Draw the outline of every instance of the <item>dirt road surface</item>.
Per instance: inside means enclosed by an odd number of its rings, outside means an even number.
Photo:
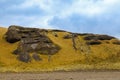
[[[116,72],[111,72],[112,71],[108,72],[50,72],[46,73],[48,72],[44,73],[0,73],[0,80],[120,80],[120,72],[114,71]]]

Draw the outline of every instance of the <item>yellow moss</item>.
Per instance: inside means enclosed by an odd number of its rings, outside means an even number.
[[[9,43],[4,40],[3,36],[7,30],[6,28],[0,28],[0,63],[2,66],[0,65],[0,72],[12,71],[16,72],[33,71],[47,71],[64,70],[69,70],[86,69],[120,69],[120,59],[118,56],[120,53],[120,47],[119,45],[115,45],[111,43],[107,43],[112,41],[105,41],[101,42],[104,44],[89,46],[90,47],[90,52],[81,52],[80,50],[81,44],[87,51],[88,47],[86,44],[85,46],[85,41],[84,41],[82,36],[77,37],[80,39],[76,39],[76,40],[78,51],[74,50],[73,46],[72,45],[72,40],[70,39],[63,39],[63,36],[70,33],[64,32],[57,32],[55,33],[59,36],[57,37],[56,37],[51,33],[53,32],[49,32],[47,35],[52,41],[61,47],[61,49],[59,52],[52,56],[51,60],[52,61],[48,62],[48,56],[46,55],[40,55],[42,59],[42,61],[36,61],[32,60],[32,62],[27,63],[21,62],[16,59],[17,55],[13,55],[12,53],[17,47],[18,43],[12,44]],[[111,60],[115,60],[114,64],[113,62],[112,64]]]

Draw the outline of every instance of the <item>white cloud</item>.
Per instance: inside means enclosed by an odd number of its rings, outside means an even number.
[[[68,17],[73,14],[79,14],[85,16],[91,17],[103,14],[108,11],[114,6],[119,3],[120,3],[120,1],[118,0],[95,0],[97,1],[91,0],[74,0],[72,4],[66,4],[61,0],[24,0],[26,1],[19,6],[19,7],[25,9],[25,8],[29,8],[34,6],[38,6],[39,8],[43,10],[47,13],[48,13],[47,16],[49,15],[52,16],[57,16],[63,18]]]
[[[39,16],[41,17],[35,16],[30,16],[18,15],[20,16],[14,15],[8,15],[4,17],[5,18],[1,20],[0,23],[1,24],[6,24],[2,26],[16,25],[26,26],[27,28],[27,26],[30,27],[46,28],[47,29],[56,29],[54,28],[58,29],[58,27],[56,26],[51,26],[49,25],[49,21],[54,17],[52,16]]]
[[[29,24],[29,25],[33,27],[45,28],[48,29],[49,28],[50,29],[59,28],[56,26],[51,26],[49,25],[49,21],[54,17],[52,16],[45,16],[38,18],[39,17],[34,17],[34,18],[31,23],[31,20]]]
[[[17,4],[15,8],[24,9],[26,9],[36,6],[45,11],[50,11],[51,10],[53,5],[54,5],[53,2],[54,4],[53,0],[25,0],[22,4],[18,5]],[[14,7],[14,6],[13,5],[13,7]]]
[[[118,3],[120,3],[120,1],[118,0],[99,0],[95,2],[91,0],[87,1],[89,0],[77,0],[73,2],[73,4],[68,7],[70,8],[68,8],[64,11],[62,13],[61,17],[66,17],[75,13],[78,14],[85,16],[90,17],[98,16],[110,11],[112,7],[116,6],[116,4],[119,5]]]
[[[15,16],[13,16],[17,18],[10,17],[13,21],[13,23],[10,19],[10,21],[5,20],[4,22],[9,22],[9,24],[21,24],[29,26],[38,27],[38,26],[44,28],[59,28],[53,25],[51,25],[48,23],[54,19],[54,17],[60,18],[60,19],[65,21],[65,19],[69,19],[70,16],[76,14],[86,18],[86,17],[91,19],[91,18],[93,19],[97,17],[98,23],[95,23],[98,25],[93,29],[101,29],[101,26],[105,26],[106,24],[105,25],[104,20],[105,18],[107,23],[107,19],[108,20],[113,18],[108,18],[114,15],[112,14],[116,12],[115,9],[118,10],[120,6],[119,7],[120,1],[120,0],[73,0],[72,3],[69,3],[69,0],[67,0],[64,2],[65,0],[25,0],[22,4],[18,5],[14,5],[8,9],[15,10],[19,9],[20,10],[25,9],[23,10],[31,9],[32,11],[32,7],[37,7],[45,13],[43,16],[39,15],[29,16],[25,16],[21,15]],[[109,26],[113,26],[111,27],[115,29],[113,30],[116,30],[114,26],[115,25],[110,24]],[[118,21],[115,26],[118,26]],[[114,24],[115,22],[115,18],[113,22]],[[70,26],[70,23],[68,23],[68,26]],[[85,29],[87,28],[82,27]],[[119,20],[120,19],[116,20],[119,21]],[[87,23],[87,22],[88,21],[84,22]],[[107,25],[109,23],[108,21]],[[71,25],[75,26],[74,25],[74,24]],[[105,27],[104,30],[106,30]],[[91,25],[90,22],[89,24]],[[100,24],[103,23],[104,23],[104,24]],[[72,21],[70,22],[72,23]],[[110,29],[112,30],[114,29]]]

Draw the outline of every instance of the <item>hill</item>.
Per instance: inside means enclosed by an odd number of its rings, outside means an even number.
[[[45,53],[46,48],[43,48],[44,47],[38,49],[37,54],[37,56],[39,56],[41,60],[36,60],[32,58],[31,57],[30,61],[25,62],[18,58],[19,56],[20,55],[15,55],[14,52],[16,49],[20,49],[21,38],[25,38],[25,36],[23,37],[17,38],[17,41],[13,42],[11,42],[9,41],[10,37],[8,37],[10,35],[14,36],[14,32],[13,34],[8,32],[9,30],[6,28],[4,28],[0,27],[0,68],[0,72],[24,72],[43,71],[56,71],[63,70],[67,71],[72,70],[102,70],[106,69],[119,70],[120,68],[120,42],[118,39],[111,36],[105,35],[96,34],[92,34],[84,33],[86,34],[80,33],[75,33],[59,30],[50,30],[36,29],[45,32],[44,34],[45,36],[41,38],[43,38],[48,40],[48,42],[47,44],[45,44],[43,45],[48,45],[48,44],[49,43],[51,47],[51,45],[57,46],[60,48],[51,55],[47,54],[53,49],[52,47],[46,49],[49,49],[46,55]],[[32,30],[29,28],[23,28],[25,27],[20,28],[20,26],[14,26],[17,31],[16,27],[21,30]],[[29,51],[30,56],[32,56],[34,52],[35,51]],[[26,32],[22,32],[22,35],[24,35],[28,34]],[[21,36],[21,34],[16,35],[18,36],[16,37]],[[33,37],[33,33],[32,36],[30,37]],[[43,52],[40,51],[44,50],[43,51]],[[43,41],[42,44],[44,41],[43,39]]]

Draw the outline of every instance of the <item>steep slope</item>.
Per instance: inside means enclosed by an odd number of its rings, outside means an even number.
[[[91,34],[77,34],[77,37],[74,37],[74,39],[73,39],[73,35],[69,32],[57,30],[48,30],[48,34],[45,36],[48,36],[52,42],[53,42],[61,47],[61,49],[55,54],[51,56],[51,60],[49,61],[48,62],[49,56],[47,55],[39,54],[39,56],[43,59],[40,61],[36,61],[33,59],[29,62],[27,63],[19,61],[16,57],[18,56],[13,54],[12,54],[15,49],[17,49],[19,42],[15,43],[9,43],[5,40],[4,35],[6,33],[7,29],[5,28],[0,28],[0,67],[0,72],[11,71],[19,72],[30,71],[47,71],[66,70],[72,70],[91,69],[120,69],[120,49],[119,40],[115,39],[115,38],[108,40],[96,40],[98,41],[94,40],[85,40],[85,37]],[[100,43],[99,45],[98,43],[99,41]],[[29,53],[32,54],[32,53],[33,52]],[[85,43],[87,42],[88,44]],[[92,41],[92,46],[91,44]],[[76,46],[76,50],[75,48]],[[73,45],[74,44],[76,45]]]

